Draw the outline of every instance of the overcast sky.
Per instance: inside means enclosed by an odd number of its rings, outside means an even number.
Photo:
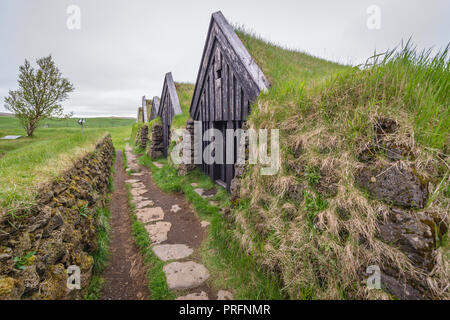
[[[0,113],[5,111],[3,101],[9,89],[17,89],[18,68],[26,58],[34,62],[37,58],[51,54],[62,72],[74,85],[76,90],[63,105],[67,112],[74,111],[76,116],[134,116],[144,94],[149,98],[161,94],[164,74],[172,70],[175,81],[194,82],[196,78],[211,14],[220,9],[230,22],[242,25],[269,40],[286,47],[298,49],[329,60],[355,65],[363,62],[376,50],[380,52],[398,45],[402,39],[408,39],[411,35],[418,47],[445,47],[450,40],[450,0],[341,0],[269,0],[201,0],[181,1],[160,0],[0,0]],[[69,5],[77,5],[80,9],[80,29],[69,30],[66,20],[73,15],[66,13]],[[367,14],[368,8],[375,5],[380,9],[380,20],[375,20],[374,10]]]

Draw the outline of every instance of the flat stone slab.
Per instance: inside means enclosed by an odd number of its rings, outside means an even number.
[[[197,188],[193,190],[195,191],[193,192],[195,192],[199,195],[202,196],[204,191],[205,190],[201,188]]]
[[[191,255],[193,253],[193,249],[192,249],[186,245],[182,244],[163,244],[161,245],[157,245],[153,247],[153,251],[158,258],[163,261],[176,260],[182,259],[187,257]]]
[[[144,201],[149,200],[145,197],[140,196],[136,196],[134,197],[133,195],[133,199],[132,202],[136,205],[141,202]]]
[[[191,183],[192,188],[193,187],[197,187],[198,185],[198,183]]]
[[[164,167],[162,166],[164,165],[157,162],[153,162],[153,163],[156,167],[160,168]]]
[[[125,180],[125,183],[134,184],[138,182],[140,182],[140,180],[136,179],[128,179],[130,180]]]
[[[21,135],[7,135],[9,136],[5,136],[1,138],[0,139],[1,140],[16,140],[22,137]]]
[[[164,218],[164,213],[161,207],[152,207],[148,208],[138,209],[136,212],[136,216],[138,220],[145,224],[146,223],[148,223],[163,220]]]
[[[132,176],[136,176],[139,177],[145,175],[145,173],[143,172],[139,172],[141,173],[136,173],[132,174]]]
[[[158,244],[167,240],[167,235],[171,228],[171,222],[161,221],[159,222],[154,223],[156,224],[146,225],[145,227],[149,235],[150,239],[154,244]]]
[[[146,189],[146,187],[142,182],[138,182],[136,183],[132,183],[131,186],[132,188],[139,189]]]
[[[155,203],[151,200],[143,200],[145,201],[136,202],[136,209],[141,209],[155,205],[153,204]]]
[[[220,202],[214,200],[210,200],[210,205],[217,206],[221,205],[220,204]]]
[[[209,300],[208,295],[203,291],[199,292],[201,293],[195,293],[189,294],[185,296],[181,296],[176,299],[177,300]]]
[[[204,195],[205,191],[205,190],[201,188],[198,188],[194,189],[195,192],[202,197],[202,198],[207,199],[214,197],[214,195]]]
[[[173,262],[164,266],[163,270],[165,273],[167,282],[169,289],[173,290],[177,290],[193,288],[197,287],[204,283],[210,276],[209,272],[204,265],[190,261],[188,262]]]
[[[231,292],[223,290],[221,290],[218,292],[218,296],[217,300],[233,300],[233,294]]]
[[[140,196],[146,193],[147,191],[147,190],[142,188],[138,189],[133,189],[132,187],[131,192],[131,193],[133,197],[138,196]]]
[[[175,204],[177,205],[173,205],[170,211],[175,213],[181,210],[181,206],[180,208],[179,205]]]

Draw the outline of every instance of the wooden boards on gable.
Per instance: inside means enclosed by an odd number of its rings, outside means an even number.
[[[160,116],[162,121],[163,131],[163,153],[166,158],[170,141],[170,128],[174,116],[182,113],[182,112],[174,81],[171,73],[169,71],[165,76],[161,98],[159,105],[158,116]]]

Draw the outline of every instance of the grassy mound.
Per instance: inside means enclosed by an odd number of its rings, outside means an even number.
[[[444,232],[434,232],[433,265],[431,271],[415,265],[396,245],[379,240],[379,225],[386,220],[391,208],[390,204],[375,199],[355,184],[356,172],[366,165],[360,158],[366,149],[371,151],[371,163],[390,169],[395,166],[407,166],[428,185],[428,199],[425,207],[409,214],[432,213],[444,226],[448,224],[448,216],[450,189],[449,180],[449,97],[450,75],[448,49],[432,57],[429,51],[419,52],[408,43],[404,48],[375,57],[366,65],[360,68],[345,67],[272,45],[238,30],[239,36],[271,82],[273,87],[266,93],[261,94],[254,106],[248,122],[251,128],[280,129],[281,169],[276,176],[260,176],[261,165],[252,165],[248,167],[241,184],[241,200],[235,204],[236,236],[267,270],[279,274],[290,297],[294,299],[310,299],[391,298],[386,292],[381,290],[368,290],[364,280],[366,268],[372,265],[394,269],[405,278],[422,283],[424,278],[428,279],[428,296],[438,298],[448,298],[449,260],[448,231],[443,227]],[[381,119],[387,119],[399,129],[384,136],[383,145],[371,149],[376,139],[376,128]],[[394,147],[401,151],[400,157],[391,161],[388,152]]]
[[[175,129],[185,127],[187,121],[190,116],[189,114],[189,110],[193,94],[194,89],[194,85],[189,83],[181,83],[175,82],[175,85],[179,100],[181,109],[183,113],[175,116],[172,123],[171,129]]]

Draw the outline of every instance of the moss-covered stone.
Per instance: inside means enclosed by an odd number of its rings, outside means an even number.
[[[367,166],[358,171],[356,175],[356,183],[361,187],[367,190],[372,197],[374,198],[399,207],[410,208],[424,208],[428,195],[428,190],[426,181],[422,178],[411,168],[393,164],[391,167],[377,166],[373,167]]]
[[[11,220],[11,216],[2,216],[0,227],[7,235],[0,238],[0,299],[64,299],[69,298],[76,299],[81,298],[81,294],[87,290],[92,274],[93,259],[90,254],[97,249],[97,238],[94,218],[92,213],[97,205],[104,203],[114,152],[111,137],[106,137],[97,147],[95,151],[78,160],[72,167],[48,185],[42,186],[36,198],[36,205],[17,215],[22,217],[19,223]],[[66,284],[67,280],[66,268],[70,265],[78,265],[82,270],[82,290],[69,291]],[[20,269],[14,267],[14,257],[22,259],[28,254],[35,251],[34,255],[22,264]],[[81,208],[86,216],[80,214]]]

